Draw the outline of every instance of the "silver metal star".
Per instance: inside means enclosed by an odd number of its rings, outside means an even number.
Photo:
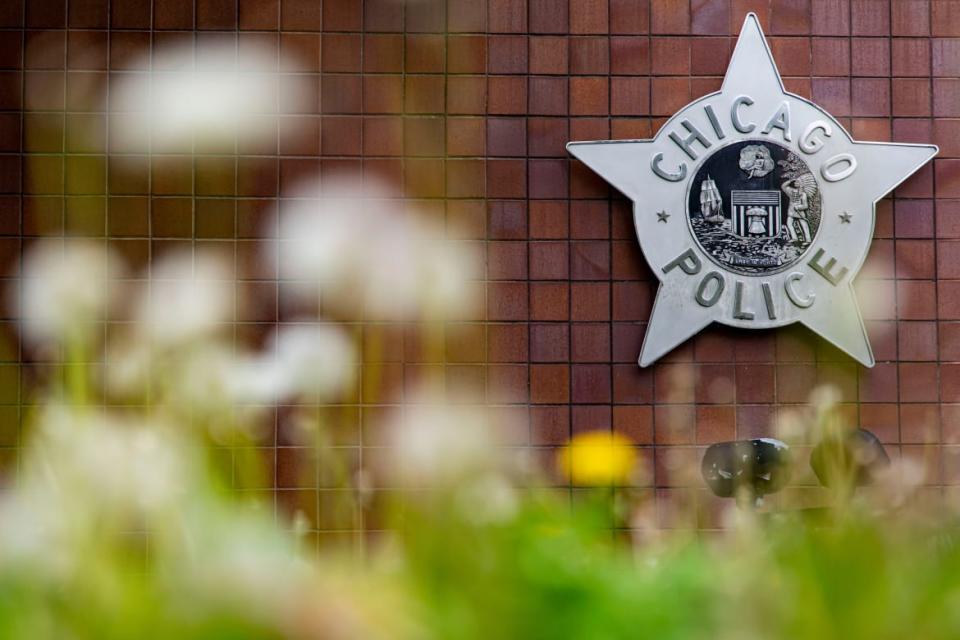
[[[663,210],[662,210],[658,212],[657,213],[658,222],[666,223],[667,222],[670,215]]]
[[[852,219],[852,215],[847,212],[843,212],[838,216],[840,219],[842,224],[848,224],[850,223]]]
[[[800,322],[868,367],[875,362],[851,284],[869,252],[872,224],[819,227],[799,254],[781,268],[769,268],[758,273],[728,268],[703,248],[687,223],[658,228],[662,218],[647,215],[646,211],[675,211],[679,205],[684,218],[692,214],[690,191],[699,167],[715,152],[741,140],[783,147],[807,164],[825,204],[850,216],[866,216],[872,221],[876,202],[931,159],[939,150],[933,145],[855,141],[836,119],[808,99],[786,92],[755,14],[747,15],[720,90],[692,102],[667,121],[652,140],[569,142],[567,150],[634,202],[635,229],[644,255],[660,283],[639,359],[640,366],[648,366],[713,322],[740,328],[768,329]],[[730,191],[720,194],[724,216],[731,216]],[[783,227],[797,233],[796,209]]]

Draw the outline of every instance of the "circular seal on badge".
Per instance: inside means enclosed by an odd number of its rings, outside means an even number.
[[[759,275],[779,272],[797,263],[815,241],[822,217],[822,198],[818,180],[803,159],[788,148],[769,140],[746,140],[723,146],[705,159],[690,182],[687,200],[687,218],[692,235],[705,254],[718,265],[736,273]]]

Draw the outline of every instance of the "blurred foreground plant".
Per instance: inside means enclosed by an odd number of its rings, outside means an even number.
[[[352,523],[361,545],[308,550],[300,518],[276,518],[271,502],[237,488],[260,486],[258,461],[246,458],[257,438],[260,409],[298,396],[331,402],[350,387],[361,347],[344,325],[308,319],[278,329],[262,351],[234,345],[224,330],[233,306],[234,283],[214,254],[171,254],[158,259],[142,286],[116,296],[118,260],[87,245],[39,244],[28,258],[21,299],[24,336],[31,350],[62,365],[48,390],[35,390],[17,483],[0,498],[0,637],[156,638],[597,638],[953,638],[960,634],[960,546],[949,501],[924,510],[916,469],[902,460],[888,466],[870,489],[856,489],[850,457],[826,456],[827,477],[840,479],[821,497],[830,510],[811,513],[782,500],[778,511],[727,510],[725,532],[662,531],[664,505],[620,489],[642,481],[636,449],[624,437],[607,431],[580,433],[560,454],[558,465],[574,484],[594,488],[576,496],[548,487],[523,450],[503,446],[485,407],[467,402],[449,403],[432,387],[413,395],[382,427],[389,436],[387,455],[356,470],[329,441],[338,414],[325,412],[305,427],[304,442],[359,509],[372,473],[391,489],[377,505],[382,534],[367,540],[362,523]],[[790,441],[842,441],[850,431],[834,395],[822,390],[781,435]],[[117,303],[130,305],[130,325],[117,334],[101,331],[99,323]],[[661,534],[634,537],[634,546],[609,531],[624,525]],[[321,274],[302,272],[303,279],[322,287]]]

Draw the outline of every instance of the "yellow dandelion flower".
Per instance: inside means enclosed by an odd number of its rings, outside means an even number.
[[[605,431],[591,431],[576,435],[560,453],[558,461],[561,470],[574,484],[586,486],[596,486],[624,484],[631,474],[636,464],[636,453],[630,440],[622,435]]]

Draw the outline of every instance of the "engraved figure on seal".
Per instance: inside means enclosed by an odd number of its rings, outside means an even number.
[[[747,173],[749,178],[761,178],[773,171],[775,165],[770,152],[764,145],[747,145],[741,150],[739,160],[739,165],[741,169]]]
[[[783,183],[781,188],[789,199],[787,211],[787,222],[786,227],[791,241],[798,243],[808,243],[812,240],[807,215],[809,208],[809,198],[816,190],[816,183],[811,173],[806,173]]]

